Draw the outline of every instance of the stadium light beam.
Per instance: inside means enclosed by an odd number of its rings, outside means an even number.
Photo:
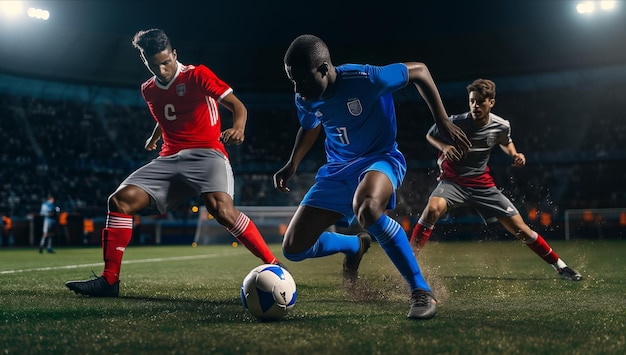
[[[12,17],[19,15],[22,11],[22,5],[21,1],[0,1],[0,13],[2,13],[7,16]]]

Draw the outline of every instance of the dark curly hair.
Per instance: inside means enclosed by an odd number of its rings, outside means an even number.
[[[136,33],[133,38],[132,43],[134,47],[138,49],[147,56],[151,56],[164,50],[169,49],[171,50],[171,46],[170,41],[168,37],[164,31],[160,29],[149,29],[147,30],[142,30]]]
[[[292,41],[285,54],[284,59],[284,63],[289,66],[307,66],[310,68],[316,67],[320,65],[325,61],[331,63],[329,50],[325,42],[318,37],[313,35],[306,34],[298,37]]]

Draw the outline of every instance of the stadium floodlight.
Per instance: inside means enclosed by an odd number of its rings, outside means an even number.
[[[612,1],[604,0],[605,1],[600,1],[600,8],[603,10],[613,10],[616,6],[616,1]]]
[[[585,14],[594,12],[595,8],[595,5],[593,1],[585,1],[577,4],[576,9],[579,14]]]
[[[582,1],[577,4],[576,9],[579,14],[589,14],[595,12],[598,8],[603,11],[613,11],[617,6],[617,1],[613,0],[603,0],[601,1]]]
[[[7,16],[12,17],[16,16],[22,13],[22,2],[20,1],[0,1],[0,13],[1,13]]]
[[[43,20],[48,20],[50,15],[49,11],[48,11],[44,9],[32,8],[32,7],[27,10],[27,15],[32,18]]]

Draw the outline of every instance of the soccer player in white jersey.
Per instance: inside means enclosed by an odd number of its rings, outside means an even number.
[[[283,241],[283,254],[288,260],[297,261],[340,253],[345,253],[343,271],[345,280],[352,283],[358,276],[358,267],[371,242],[370,233],[375,238],[407,282],[411,292],[411,307],[407,317],[413,319],[428,319],[436,314],[436,299],[421,273],[405,232],[397,222],[385,214],[386,209],[395,208],[395,191],[402,183],[406,170],[406,162],[396,143],[396,119],[392,93],[413,82],[430,108],[436,123],[452,142],[465,149],[470,145],[463,132],[449,121],[435,84],[426,66],[419,62],[399,63],[381,66],[355,64],[333,65],[327,45],[315,35],[302,35],[292,41],[283,59],[287,76],[294,84],[295,100],[300,126],[288,163],[274,174],[274,185],[279,191],[288,192],[288,181],[295,173],[301,161],[312,146],[320,132],[324,129],[327,163],[318,170],[315,183],[306,194],[288,226]],[[367,231],[355,236],[326,231],[328,227],[337,224],[350,225],[355,220]]]
[[[141,59],[153,76],[141,85],[141,92],[156,123],[154,130],[145,143],[145,148],[150,151],[157,149],[157,143],[162,137],[163,143],[158,157],[129,175],[108,199],[108,210],[105,227],[102,232],[102,246],[105,265],[102,275],[90,280],[70,281],[65,285],[76,293],[98,297],[117,297],[119,293],[119,278],[122,256],[132,237],[133,215],[152,204],[162,213],[166,213],[180,203],[200,194],[209,213],[241,243],[264,263],[280,264],[267,245],[254,223],[243,213],[236,209],[233,202],[234,190],[233,174],[224,144],[240,144],[244,141],[247,116],[247,109],[235,95],[233,89],[204,65],[186,65],[178,62],[176,50],[172,48],[168,37],[160,28],[137,32],[132,43],[139,50]],[[218,103],[233,113],[233,126],[222,131]]]
[[[429,143],[439,150],[438,162],[440,169],[439,183],[430,195],[428,203],[412,233],[411,242],[418,254],[429,238],[438,219],[447,211],[462,205],[471,205],[485,218],[495,217],[509,232],[523,242],[540,257],[554,268],[563,279],[575,281],[583,280],[581,274],[567,266],[552,249],[540,234],[534,231],[525,223],[517,209],[511,202],[496,186],[490,172],[488,163],[492,149],[498,146],[507,154],[513,158],[513,167],[523,167],[526,162],[525,155],[517,151],[510,134],[511,130],[510,122],[492,113],[491,110],[495,104],[495,84],[492,80],[478,79],[467,86],[469,97],[469,112],[451,116],[450,120],[463,130],[472,143],[472,147],[465,155],[455,147],[443,141],[440,137],[436,126],[431,127],[426,136]]]

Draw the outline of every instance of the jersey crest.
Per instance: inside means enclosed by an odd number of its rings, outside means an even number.
[[[359,116],[362,112],[363,111],[361,103],[359,99],[353,99],[347,102],[347,104],[349,113],[354,116]]]
[[[176,92],[178,96],[184,96],[186,92],[186,86],[183,82],[183,84],[180,84],[176,85]]]

